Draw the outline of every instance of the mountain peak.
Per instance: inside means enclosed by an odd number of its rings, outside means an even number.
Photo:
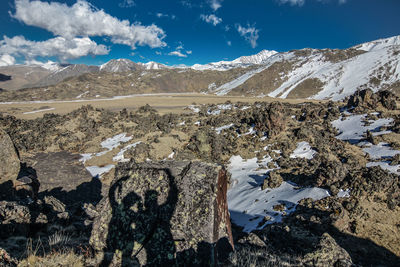
[[[132,61],[128,59],[113,59],[100,66],[100,71],[115,72],[125,72],[135,70],[138,68],[138,64],[137,64]]]
[[[353,48],[360,50],[363,50],[368,52],[370,51],[379,50],[387,47],[390,46],[400,45],[400,34],[399,36],[395,36],[387,38],[380,39],[354,46]]]

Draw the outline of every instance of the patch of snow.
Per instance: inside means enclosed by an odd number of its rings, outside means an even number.
[[[197,106],[193,105],[189,105],[188,108],[193,111],[193,112],[198,113],[200,112],[200,108]]]
[[[384,126],[389,126],[393,122],[393,118],[384,118],[376,120],[377,121],[370,120],[370,125],[366,126],[364,121],[367,115],[366,113],[361,115],[352,115],[345,118],[340,118],[332,122],[332,126],[336,128],[341,133],[335,138],[342,140],[348,141],[351,143],[358,143],[363,137],[367,130],[371,131],[373,133],[379,134],[380,128]]]
[[[383,170],[386,170],[390,172],[395,174],[400,175],[400,165],[394,165],[392,166],[388,163],[390,162],[383,161],[381,162],[368,162],[366,165],[366,167],[380,166]]]
[[[241,85],[256,74],[261,72],[266,69],[266,67],[262,67],[248,72],[237,78],[227,83],[222,85],[219,87],[215,89],[210,91],[211,92],[215,92],[216,95],[225,95],[227,94],[235,88]]]
[[[82,98],[82,97],[90,92],[91,91],[85,91],[85,92],[81,94],[76,97],[78,99]],[[87,87],[86,86],[86,88],[87,88]]]
[[[168,155],[168,159],[173,159],[173,158],[175,154],[175,152],[172,152],[172,153]]]
[[[132,144],[126,146],[122,149],[121,150],[117,155],[113,157],[113,161],[123,162],[127,162],[130,160],[124,158],[124,153],[128,150],[135,147],[142,142],[140,141],[139,141]]]
[[[350,189],[345,189],[347,190],[340,189],[338,193],[337,192],[337,197],[342,198],[346,198],[350,197]]]
[[[312,159],[317,152],[311,148],[311,147],[308,142],[302,141],[304,142],[299,142],[297,145],[297,147],[290,156],[290,158],[299,158]]]
[[[299,201],[305,198],[310,198],[317,200],[330,196],[326,190],[318,188],[299,188],[291,183],[283,182],[279,188],[262,190],[261,187],[263,180],[267,177],[266,173],[271,170],[267,166],[268,162],[272,162],[272,158],[268,157],[263,159],[259,164],[257,158],[247,160],[243,160],[240,156],[232,156],[227,170],[231,173],[233,183],[227,194],[228,205],[232,221],[236,224],[243,227],[245,232],[250,232],[257,229],[262,229],[265,225],[273,223],[280,222],[285,215],[294,211]],[[275,211],[274,206],[282,204],[285,205],[284,211]],[[269,219],[263,222],[264,218]]]
[[[218,133],[216,134],[220,134],[223,130],[228,129],[234,126],[234,125],[232,122],[231,124],[222,126],[217,128],[215,128],[215,131]]]
[[[208,90],[212,90],[216,88],[216,86],[215,82],[210,84],[209,83]]]
[[[91,177],[95,177],[100,178],[104,173],[108,173],[109,171],[115,167],[116,166],[111,164],[103,167],[93,166],[86,167],[86,168],[90,173],[93,176]]]
[[[232,105],[230,104],[219,104],[221,105],[217,105],[217,109],[213,110],[209,109],[207,112],[208,114],[213,115],[219,115],[221,112],[221,110],[228,110],[232,109]]]
[[[81,154],[82,158],[78,160],[81,162],[84,164],[85,164],[85,162],[89,160],[93,157],[93,153],[88,153],[84,154]]]
[[[380,142],[379,144],[375,145],[368,143],[368,147],[363,149],[363,151],[369,154],[372,160],[373,159],[379,159],[390,158],[398,154],[400,154],[400,151],[399,150],[395,150],[390,147],[388,143]]]
[[[185,125],[185,121],[184,121],[182,122],[181,122],[176,125],[181,126]]]
[[[201,122],[199,121],[197,121],[193,124],[199,126],[200,126]]]
[[[113,137],[109,138],[102,142],[101,141],[101,146],[109,151],[110,151],[117,147],[122,143],[130,141],[132,138],[131,136],[127,137],[125,132],[120,134],[116,135]]]
[[[43,109],[27,112],[22,113],[25,115],[26,114],[32,114],[42,112],[48,111],[55,110],[55,108],[46,108],[48,109]]]

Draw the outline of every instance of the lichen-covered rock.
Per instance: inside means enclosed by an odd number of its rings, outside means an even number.
[[[210,265],[223,258],[232,250],[233,244],[226,198],[228,179],[226,171],[218,165],[198,162],[178,162],[140,163],[130,162],[118,165],[116,172],[116,176],[110,188],[108,196],[102,199],[96,208],[99,214],[94,220],[92,234],[90,242],[96,251],[105,253],[102,265],[130,265],[135,263],[140,265],[159,266],[165,264],[192,265]]]
[[[349,97],[347,104],[349,108],[363,109],[364,108],[376,109],[380,105],[386,109],[393,110],[397,109],[397,105],[396,101],[399,101],[399,99],[396,95],[389,91],[380,91],[376,93],[369,89],[364,89],[366,90],[358,91]]]
[[[338,266],[347,267],[353,266],[351,258],[348,252],[338,245],[336,241],[327,233],[322,234],[322,235],[316,250],[305,255],[304,254],[303,262],[305,266],[314,266],[318,267],[329,266]]]
[[[0,129],[0,163],[1,161],[0,168],[0,184],[10,180],[14,181],[18,176],[20,169],[20,162],[18,154],[10,137],[6,132]]]
[[[275,172],[270,172],[268,177],[264,180],[262,187],[263,190],[270,188],[276,188],[280,186],[282,184],[283,180],[282,176],[279,173]]]
[[[28,207],[23,205],[18,204],[17,202],[11,201],[0,201],[0,237],[5,238],[9,237],[13,235],[27,235],[30,228],[29,224],[31,223],[32,218]]]

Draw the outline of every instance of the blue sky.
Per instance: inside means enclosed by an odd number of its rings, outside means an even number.
[[[400,35],[400,0],[200,0],[196,1],[180,0],[62,0],[41,1],[23,0],[2,0],[0,6],[0,62],[18,63],[50,60],[55,61],[100,65],[114,58],[127,58],[137,62],[155,61],[170,65],[204,63],[222,60],[231,60],[243,55],[255,54],[264,49],[282,52],[306,47],[319,48],[346,48],[360,43],[393,36]]]

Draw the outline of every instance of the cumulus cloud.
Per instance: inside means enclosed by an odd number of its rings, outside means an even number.
[[[215,14],[207,15],[201,14],[200,17],[202,20],[210,24],[213,24],[215,26],[223,21],[222,20],[222,19],[214,15]]]
[[[179,51],[173,51],[169,53],[168,54],[168,55],[182,57],[186,57],[188,56]]]
[[[124,8],[129,8],[135,6],[135,2],[132,0],[123,0],[123,1],[119,3],[119,7]]]
[[[107,47],[103,45],[99,45],[88,37],[67,39],[63,37],[57,37],[44,41],[39,41],[39,42],[27,40],[22,36],[17,36],[10,38],[4,35],[4,39],[0,41],[0,54],[2,54],[25,57],[28,61],[37,57],[57,57],[62,61],[77,58],[88,55],[104,55],[110,53]]]
[[[188,50],[188,52],[187,50],[185,55],[185,51],[181,51],[185,49],[184,48],[183,44],[179,42],[179,44],[176,48],[175,51],[173,51],[167,54],[171,56],[185,57],[185,59],[188,55],[192,54],[192,51]]]
[[[259,37],[259,36],[258,32],[260,31],[253,26],[247,25],[247,27],[244,27],[239,24],[237,24],[236,27],[237,30],[240,35],[240,36],[244,37],[246,41],[247,41],[251,44],[252,48],[255,48],[257,45],[257,41]]]
[[[230,46],[232,45],[232,42],[231,41],[227,41],[227,45]]]
[[[14,65],[16,60],[15,59],[13,56],[6,54],[5,54],[0,57],[0,67],[5,66]]]
[[[208,2],[211,8],[215,11],[219,9],[222,5],[223,4],[221,4],[223,0],[209,0]]]
[[[99,10],[84,0],[79,0],[72,6],[56,2],[48,2],[25,0],[15,0],[15,14],[11,14],[12,17],[28,25],[39,27],[47,30],[58,36],[64,37],[68,39],[76,37],[101,36],[109,36],[112,43],[127,45],[134,49],[137,45],[144,46],[146,45],[152,48],[167,46],[163,40],[166,36],[163,30],[156,25],[144,26],[139,23],[132,24],[127,20],[121,20],[106,13],[102,10]]]

